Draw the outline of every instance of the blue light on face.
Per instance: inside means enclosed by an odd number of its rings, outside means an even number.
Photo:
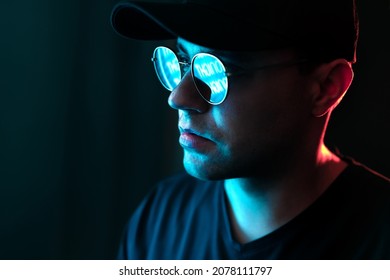
[[[157,48],[155,55],[156,60],[155,65],[157,73],[158,71],[158,76],[161,82],[167,89],[172,91],[181,81],[181,71],[178,59],[173,51],[167,48]]]
[[[226,96],[228,88],[228,82],[226,74],[226,70],[222,62],[212,55],[203,53],[196,56],[193,62],[193,73],[194,77],[198,79],[205,84],[206,84],[211,92],[207,96],[203,96],[207,99],[212,103],[219,103],[224,100]],[[198,88],[202,88],[199,85]]]

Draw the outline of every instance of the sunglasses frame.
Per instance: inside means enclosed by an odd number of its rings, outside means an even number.
[[[174,90],[166,86],[159,74],[161,71],[156,70],[158,69],[157,63],[158,59],[156,56],[156,52],[160,49],[163,49],[168,50],[174,54],[178,62],[180,69],[180,79],[182,80],[186,73],[183,73],[182,68],[182,66],[190,66],[191,76],[196,89],[197,89],[198,94],[208,103],[212,105],[218,105],[222,103],[226,98],[228,93],[228,88],[226,89],[226,93],[224,93],[224,96],[221,101],[217,102],[213,102],[204,97],[204,96],[201,92],[197,84],[197,82],[195,82],[194,67],[194,63],[195,59],[201,55],[206,55],[215,59],[220,63],[225,71],[226,78],[230,77],[230,73],[226,72],[226,68],[224,64],[219,58],[212,54],[206,53],[198,53],[194,55],[190,62],[186,62],[180,61],[176,53],[171,49],[167,47],[163,46],[158,46],[160,47],[156,47],[153,53],[153,58],[152,56],[151,60],[153,63],[155,70],[157,76],[160,82],[164,87],[165,88],[170,91]],[[228,85],[228,80],[227,83]]]
[[[310,60],[304,58],[290,61],[264,65],[258,66],[257,67],[244,69],[233,72],[226,72],[225,73],[227,80],[227,88],[223,98],[220,102],[212,102],[205,98],[198,88],[194,75],[193,71],[194,65],[194,60],[200,55],[206,55],[215,58],[219,62],[220,62],[224,69],[226,71],[225,64],[216,56],[212,54],[203,52],[195,54],[191,60],[191,62],[186,62],[180,61],[177,55],[173,50],[168,47],[162,46],[157,46],[153,52],[153,56],[150,60],[153,62],[156,74],[160,82],[167,90],[171,91],[175,90],[167,87],[163,82],[158,73],[156,64],[157,60],[156,55],[155,55],[158,49],[166,49],[172,52],[175,56],[178,62],[180,69],[180,82],[184,76],[182,72],[182,65],[186,65],[191,67],[191,76],[198,93],[205,101],[211,105],[218,105],[222,103],[226,98],[228,94],[229,88],[229,82],[228,78],[232,76],[241,75],[251,72],[254,72],[260,70],[277,67],[286,67],[306,63]],[[179,83],[176,87],[180,84]]]

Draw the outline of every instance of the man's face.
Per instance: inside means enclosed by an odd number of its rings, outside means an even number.
[[[170,106],[178,111],[179,118],[178,123],[180,134],[179,142],[184,151],[183,164],[188,173],[201,179],[222,179],[253,176],[275,176],[293,162],[289,161],[303,151],[308,132],[308,125],[311,118],[311,110],[310,79],[299,72],[299,67],[295,66],[269,68],[229,77],[229,90],[226,100],[220,105],[210,105],[199,95],[189,72],[183,78],[181,82],[171,93],[168,101]],[[252,69],[262,65],[291,61],[295,59],[291,51],[266,51],[259,53],[246,54],[222,53],[199,46],[179,38],[178,45],[182,53],[189,61],[196,54],[200,52],[212,53],[221,59],[228,71],[235,72],[231,65]]]

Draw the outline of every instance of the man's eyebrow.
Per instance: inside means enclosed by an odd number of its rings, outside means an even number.
[[[205,53],[208,53],[214,55],[222,60],[226,67],[229,68],[243,68],[239,66],[238,67],[239,63],[237,61],[229,59],[228,56],[221,54],[221,52],[220,51],[216,51],[211,49],[204,50]],[[178,52],[179,53],[185,56],[187,56],[189,57],[190,55],[184,46],[179,42],[176,43],[176,48]]]
[[[176,45],[176,49],[180,52],[184,54],[188,54],[188,53],[180,42],[177,42]]]
[[[220,50],[206,49],[205,48],[202,52],[208,53],[220,58],[227,68],[243,68],[244,65],[248,65],[249,68],[249,66],[254,60],[254,58],[256,54],[256,52],[236,52]],[[186,56],[190,56],[189,52],[188,51],[183,44],[181,44],[179,40],[176,43],[176,48],[179,53]]]
[[[186,49],[184,45],[177,41],[176,46],[177,51],[178,51],[184,54],[190,55],[190,52]],[[206,48],[202,47],[198,47],[196,48],[200,51],[197,52],[203,53],[207,53],[212,54],[218,56],[218,52],[211,49]]]
[[[179,53],[186,56],[190,57],[191,56],[187,49],[179,42],[176,43],[176,48]],[[220,52],[210,49],[203,49],[203,48],[199,51],[202,53],[206,53],[211,54],[217,57],[222,57],[222,54],[221,56]]]

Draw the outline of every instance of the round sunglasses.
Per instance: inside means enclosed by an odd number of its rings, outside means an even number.
[[[250,69],[245,69],[232,73],[226,71],[226,68],[219,58],[209,53],[199,53],[194,55],[190,63],[186,62],[180,61],[174,51],[167,47],[159,46],[154,50],[152,59],[157,76],[161,83],[167,90],[172,91],[179,85],[185,73],[183,70],[190,66],[191,75],[196,88],[201,97],[207,102],[212,105],[216,105],[220,104],[226,99],[228,91],[228,77],[234,75],[243,74],[250,71],[255,71],[266,68],[280,66],[290,66],[308,61],[305,59],[262,66]]]

